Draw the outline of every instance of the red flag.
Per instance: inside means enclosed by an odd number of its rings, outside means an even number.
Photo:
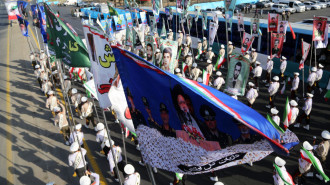
[[[324,40],[325,30],[327,22],[327,18],[321,17],[314,17],[313,24],[313,41],[322,41]]]
[[[296,36],[289,22],[288,22],[290,29],[290,30],[292,34],[293,39],[295,40],[296,38]]]

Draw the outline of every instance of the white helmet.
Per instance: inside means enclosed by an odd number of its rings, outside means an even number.
[[[180,73],[181,69],[180,71],[180,68],[176,68],[175,71],[176,73]]]
[[[71,152],[75,152],[79,149],[79,145],[78,142],[75,142],[71,144],[70,149]]]
[[[323,131],[322,131],[321,135],[324,139],[329,140],[330,140],[330,135],[329,131],[325,130]]]
[[[216,74],[217,76],[221,76],[223,74],[219,71],[217,71]]]
[[[286,163],[285,160],[281,159],[283,158],[277,157],[275,159],[275,164],[279,166],[279,167],[283,167]]]
[[[97,126],[97,131],[103,130],[104,128],[104,124],[102,123],[98,123]]]
[[[75,130],[80,130],[82,128],[82,124],[76,124],[75,126]]]
[[[303,143],[303,147],[307,150],[313,150],[313,146],[307,141],[304,141]]]
[[[276,115],[276,113],[277,115],[279,111],[275,108],[272,108],[271,111],[271,113]]]
[[[80,185],[91,185],[91,179],[87,176],[82,176],[79,181]]]
[[[85,96],[81,98],[81,102],[86,102],[88,98]]]
[[[76,88],[73,88],[71,92],[73,93],[71,94],[76,94],[78,92]]]
[[[203,81],[201,77],[198,77],[197,80],[197,82],[202,83]]]
[[[129,175],[133,174],[135,172],[135,168],[132,166],[134,165],[128,164],[124,167],[124,172]]]
[[[35,68],[36,69],[40,68],[40,65],[36,65]]]
[[[194,68],[197,67],[197,63],[193,63],[193,65],[192,65]]]

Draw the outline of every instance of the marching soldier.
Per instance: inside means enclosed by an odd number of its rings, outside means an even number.
[[[70,146],[70,150],[72,153],[68,156],[69,166],[73,166],[75,172],[73,176],[75,177],[77,174],[79,178],[80,178],[85,175],[85,172],[88,167],[87,168],[87,163],[85,155],[86,155],[87,151],[83,148],[82,147],[80,151],[79,148],[79,144],[76,142],[75,142]],[[85,169],[85,165],[86,163],[86,167]]]
[[[189,46],[188,48],[187,44],[184,44],[183,55],[184,59],[188,54],[189,52]]]
[[[64,91],[67,95],[68,94],[70,89],[71,89],[71,81],[69,77],[65,75],[64,74],[63,80],[64,78],[64,83],[63,81],[64,87]]]
[[[99,185],[100,183],[100,178],[98,174],[97,173],[89,172],[91,171],[86,171],[87,176],[85,175],[81,177],[79,181],[80,185]]]
[[[212,60],[214,56],[214,51],[213,53],[212,48],[211,46],[208,50],[208,52],[206,54],[206,59],[212,61]]]
[[[254,66],[255,61],[256,62],[258,56],[258,52],[257,54],[256,49],[252,48],[251,51],[252,51],[251,54],[251,61],[250,65],[253,66]]]
[[[124,168],[124,173],[128,175],[125,179],[124,181],[124,185],[140,185],[140,174],[137,172],[135,172],[135,168],[130,164],[127,164]]]
[[[318,87],[320,92],[321,94],[323,90],[321,90],[323,89],[319,87],[319,83],[322,78],[323,74],[323,67],[325,67],[321,64],[319,64],[318,67],[319,67],[317,71],[316,72],[317,76],[316,77],[316,87]]]
[[[279,111],[275,108],[271,108],[272,119],[279,127],[280,123],[280,117],[277,115]]]
[[[54,107],[57,107],[58,105],[58,101],[56,96],[54,96],[54,91],[51,90],[47,92],[48,97],[46,101],[46,108],[49,108],[53,113],[54,111]]]
[[[219,51],[219,58],[221,56],[225,56],[226,50],[225,52],[225,47],[222,43],[221,48]],[[221,65],[221,68],[224,68],[224,65]]]
[[[30,58],[31,64],[33,68],[34,70],[35,68],[35,67],[37,64],[37,60],[34,53],[32,51],[30,54]]]
[[[173,40],[174,36],[173,35],[172,29],[169,29],[169,40]],[[182,37],[183,39],[183,36]]]
[[[189,49],[191,47],[192,41],[192,40],[189,34],[186,34],[186,43]]]
[[[39,84],[40,88],[42,88],[42,81],[40,77],[41,72],[40,65],[35,65],[35,68],[34,73],[36,77]]]
[[[161,61],[162,55],[160,51],[161,50],[157,48],[156,50],[155,57],[155,64],[156,62],[157,66],[160,66],[161,65]]]
[[[60,129],[60,133],[63,135],[65,142],[66,145],[69,145],[69,139],[70,131],[66,115],[66,110],[64,106],[60,103],[59,102],[57,103],[61,106],[60,107],[56,106],[57,107],[54,107],[55,116],[54,121],[54,125],[59,127]]]
[[[219,90],[220,90],[221,87],[224,83],[225,85],[225,80],[223,79],[222,74],[220,71],[217,71],[216,74],[218,77],[215,79],[213,84],[216,89]]]
[[[213,71],[213,65],[211,60],[207,60],[208,66],[207,64],[206,71],[209,75],[210,77],[212,75]]]
[[[268,89],[269,95],[270,93],[269,100],[269,105],[265,106],[268,108],[274,107],[274,100],[277,92],[279,88],[279,84],[280,85],[278,81],[279,81],[279,77],[278,76],[274,76],[273,78],[274,82],[272,82],[271,80],[270,85]]]
[[[181,72],[180,68],[176,68],[175,71],[175,75],[177,75],[179,77],[183,77]]]
[[[321,161],[322,162],[326,162],[327,157],[330,147],[330,135],[329,131],[325,130],[321,133],[322,138],[323,138],[322,142],[318,145],[317,145],[315,150],[317,155],[320,157]]]
[[[196,60],[200,59],[201,54],[202,56],[203,50],[203,46],[201,40],[198,39],[197,50],[197,56],[195,58]]]
[[[206,37],[203,37],[203,41],[202,45],[203,47],[203,51],[206,52],[208,47],[208,45]]]
[[[110,149],[110,145],[107,132],[105,128],[103,123],[98,123],[96,129],[97,127],[96,141],[99,143],[101,143],[101,149],[100,153],[105,155],[107,156]]]
[[[303,110],[302,114],[299,115],[297,122],[298,123],[293,126],[299,128],[301,123],[302,123],[303,119],[307,120],[306,121],[306,126],[302,126],[307,130],[309,130],[310,118],[310,113],[312,109],[312,102],[313,94],[309,93],[307,93],[307,98],[305,100],[304,107],[301,109]]]
[[[307,91],[308,93],[312,93],[312,94],[314,93],[314,89],[316,78],[317,80],[317,75],[316,73],[317,69],[316,67],[312,67],[311,70],[312,71],[309,75],[307,80],[308,84]]]
[[[297,94],[297,92],[299,85],[300,80],[299,78],[299,74],[300,73],[296,72],[294,73],[294,77],[292,81],[291,96],[290,98],[299,101],[299,99],[296,94]]]
[[[81,99],[82,95],[79,93],[78,92],[76,88],[73,88],[71,91],[71,101],[72,103],[75,107],[76,113],[77,111],[79,118],[81,115],[80,109],[79,105],[81,104]]]
[[[287,65],[286,57],[282,56],[280,61],[281,61],[280,69],[281,73],[281,77],[282,81],[281,84],[284,84],[285,82],[285,75],[284,75]]]
[[[113,174],[115,179],[115,181],[119,182],[119,178],[117,174],[117,168],[115,168],[116,164],[117,164],[119,170],[122,171],[124,170],[124,165],[125,165],[122,159],[122,151],[120,147],[115,145],[113,140],[111,140],[110,143],[112,146],[113,151],[114,155],[114,157],[111,151],[108,152],[107,158],[109,162],[110,170],[111,174]]]
[[[84,135],[82,131],[81,130],[82,125],[80,124],[76,124],[74,128],[75,129],[74,131],[70,133],[69,141],[71,144],[75,142],[78,142],[79,143],[81,147],[84,147],[83,143]],[[78,141],[77,140],[78,138]]]
[[[182,41],[184,37],[184,36],[181,30],[179,30],[178,33],[179,33],[178,37],[181,37]]]
[[[292,179],[291,176],[287,171],[285,166],[286,162],[281,158],[280,157],[276,157],[275,159],[274,170],[273,177],[274,181],[274,185],[284,185],[288,183],[291,184],[295,184],[294,183]],[[286,181],[287,183],[285,183]]]
[[[250,52],[248,51],[246,51],[244,55],[244,57],[250,60]]]
[[[298,177],[298,179],[301,179],[301,183],[298,184],[304,184],[305,179],[305,175],[307,177],[313,177],[313,172],[310,172],[312,164],[311,160],[310,159],[306,153],[302,148],[300,151],[300,158],[298,159],[299,165],[299,167],[294,177],[295,180],[295,177]],[[303,148],[307,150],[313,156],[314,156],[313,152],[313,148],[311,144],[307,141],[303,142]]]
[[[47,56],[44,52],[44,50],[39,51],[41,52],[39,57],[40,61],[39,60],[41,68],[42,70],[43,68],[46,72],[47,66]]]
[[[46,94],[48,91],[53,89],[53,85],[50,81],[49,82],[47,78],[45,78],[43,79],[42,88],[42,92],[44,92]]]
[[[228,44],[229,44],[228,47],[228,54],[229,56],[232,55],[232,54],[234,47],[231,41],[229,41]]]
[[[193,63],[193,69],[191,71],[191,76],[194,81],[196,81],[198,77],[202,74],[202,71],[197,67],[197,63]]]
[[[182,46],[183,38],[179,35],[177,40],[178,44],[178,45],[179,50]]]
[[[84,97],[81,98],[82,105],[81,106],[81,114],[83,118],[86,118],[86,122],[85,127],[88,128],[89,128],[89,123],[91,122],[96,132],[96,125],[94,121],[93,108],[93,103],[88,101],[87,102],[88,98],[84,96]]]
[[[289,122],[289,125],[284,125],[285,128],[290,127],[290,125],[294,125],[295,122],[297,117],[298,117],[299,113],[298,104],[295,100],[291,100],[290,103],[291,118]]]
[[[252,108],[253,105],[255,101],[258,96],[258,92],[254,87],[255,85],[251,82],[248,83],[248,84],[250,88],[248,92],[246,93],[246,97],[248,100],[248,106]]]
[[[267,79],[262,82],[267,83],[266,86],[266,87],[269,86],[269,85],[271,81],[271,74],[273,67],[273,60],[269,57],[271,56],[268,56],[267,60],[266,69],[267,73],[266,78]]]
[[[257,91],[259,91],[259,81],[262,74],[262,66],[261,68],[260,63],[261,62],[257,61],[255,62],[256,66],[253,70],[253,75],[254,73],[253,79],[254,77],[255,86],[257,87]]]
[[[189,52],[185,60],[185,62],[188,67],[189,73],[191,70],[191,69],[193,62],[192,58],[192,54],[193,53]]]

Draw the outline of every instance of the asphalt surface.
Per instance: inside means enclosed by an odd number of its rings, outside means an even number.
[[[0,184],[14,185],[25,184],[44,184],[53,181],[60,185],[69,184],[78,184],[78,179],[72,177],[73,169],[68,167],[67,160],[69,153],[69,147],[65,145],[57,127],[53,126],[52,114],[45,107],[46,97],[41,93],[35,77],[28,57],[30,52],[26,38],[22,36],[17,24],[9,25],[5,8],[1,2],[0,9],[0,52],[0,158]],[[273,169],[272,164],[276,155],[274,153],[260,161],[254,163],[253,167],[246,165],[240,165],[219,171],[219,179],[227,185],[242,184],[273,184]],[[329,121],[326,116],[330,114],[329,103],[324,102],[323,95],[316,91],[311,116],[311,131],[301,129],[293,130],[302,141],[307,140],[313,142],[313,136],[320,138],[320,134],[323,129],[329,129]],[[105,178],[104,184],[117,184],[109,171],[109,165],[105,157],[99,154],[99,145],[95,140],[95,132],[91,129],[83,128],[88,149],[88,159],[90,168],[94,171],[99,171],[101,176]],[[136,149],[133,142],[125,138],[128,162],[134,165],[136,169],[141,175],[141,185],[147,185],[151,184],[145,167],[139,166],[140,154]],[[59,8],[61,16],[75,28],[79,35],[83,38],[82,27],[79,18],[73,18],[70,14],[70,7]],[[265,116],[268,110],[264,107],[268,102],[268,95],[266,87],[262,87],[254,107],[258,112]],[[299,146],[296,146],[289,156],[282,157],[288,162],[286,166],[291,175],[297,169]],[[120,126],[113,123],[113,117],[107,112],[109,127],[114,141],[122,148]],[[208,179],[209,174],[188,176],[186,185],[215,184]],[[174,173],[164,171],[159,169],[155,177],[157,184],[162,185],[168,185],[173,179]],[[275,104],[280,111],[279,115],[282,115],[286,97],[291,93],[287,90],[285,94],[278,96]],[[308,180],[307,184],[325,184],[316,178]],[[330,174],[329,161],[323,165],[326,174]],[[34,49],[38,48],[33,36],[30,37]],[[72,84],[78,88],[80,92],[84,92],[79,83]],[[240,97],[239,101],[247,102],[244,97]],[[102,117],[101,110],[98,108],[98,115]],[[9,49],[6,45],[9,38]],[[80,123],[84,121],[74,118]],[[299,102],[300,108],[303,104]],[[54,7],[55,11],[58,7]]]

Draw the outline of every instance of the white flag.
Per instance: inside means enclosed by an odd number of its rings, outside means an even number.
[[[314,41],[314,44],[317,49],[322,48],[326,48],[328,44],[328,30],[329,24],[326,24],[325,31],[324,40],[322,41]]]
[[[217,32],[218,26],[216,23],[212,22],[210,22],[209,35],[209,44],[210,46],[213,45],[214,40]]]

